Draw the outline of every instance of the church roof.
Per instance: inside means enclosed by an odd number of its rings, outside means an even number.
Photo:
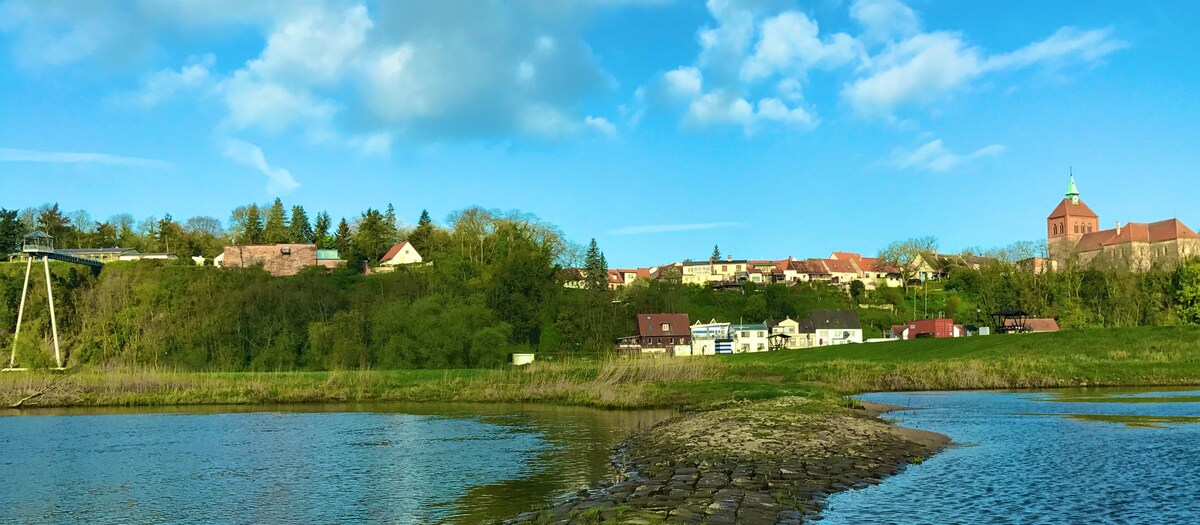
[[[1086,234],[1081,237],[1076,247],[1076,251],[1083,252],[1096,250],[1106,246],[1137,242],[1146,243],[1154,243],[1182,239],[1200,239],[1200,235],[1189,228],[1176,218],[1150,223],[1131,223],[1121,226],[1119,234],[1117,229],[1109,229]]]
[[[1075,202],[1068,198],[1064,198],[1048,217],[1050,219],[1068,216],[1099,218],[1086,204],[1081,201]]]

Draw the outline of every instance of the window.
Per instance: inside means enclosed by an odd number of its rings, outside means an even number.
[[[662,323],[660,329],[664,332],[670,332],[670,327],[669,323]]]
[[[750,333],[747,331],[743,331],[740,333],[740,337],[745,338],[746,338],[750,337]]]
[[[1080,225],[1076,224],[1074,226],[1074,233],[1079,233],[1079,226]]]

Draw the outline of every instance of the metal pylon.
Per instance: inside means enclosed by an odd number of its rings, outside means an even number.
[[[56,318],[48,256],[43,255],[42,260],[44,267],[50,314],[55,360],[58,369],[63,367],[57,330]],[[15,368],[16,353],[27,296],[34,257],[30,255],[27,259],[27,264],[18,315],[16,328],[14,334],[13,347],[10,355],[9,368]]]

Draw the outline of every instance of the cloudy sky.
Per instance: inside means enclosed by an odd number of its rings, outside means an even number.
[[[1200,2],[1179,2],[840,0],[662,0],[329,2],[208,0],[99,2],[4,0],[0,2],[0,207],[17,208],[53,202],[103,218],[114,213],[226,216],[237,205],[275,199],[344,217],[392,203],[409,223],[426,207],[436,219],[469,205],[528,211],[559,225],[576,242],[595,237],[614,265],[640,265],[707,256],[716,243],[729,255],[757,258],[822,256],[834,249],[873,253],[888,241],[917,235],[937,235],[944,249],[997,245],[1044,236],[1044,218],[1063,194],[1072,167],[1084,197],[1105,223],[1180,218],[1198,228],[1196,168],[1200,164],[1199,39],[1188,28],[1200,25]]]

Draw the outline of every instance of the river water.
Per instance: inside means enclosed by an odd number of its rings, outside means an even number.
[[[876,486],[830,496],[823,524],[1200,524],[1200,400],[1200,391],[1179,392],[1090,389],[1086,391],[903,393],[861,395],[863,400],[922,409],[888,413],[903,426],[944,433],[952,438],[956,445]]]
[[[161,410],[104,410],[10,411],[0,419],[0,523],[42,524],[259,523],[483,523],[510,517],[612,475],[610,450],[622,437],[670,416],[669,411],[613,411],[524,405],[392,404],[372,405],[189,408]]]

